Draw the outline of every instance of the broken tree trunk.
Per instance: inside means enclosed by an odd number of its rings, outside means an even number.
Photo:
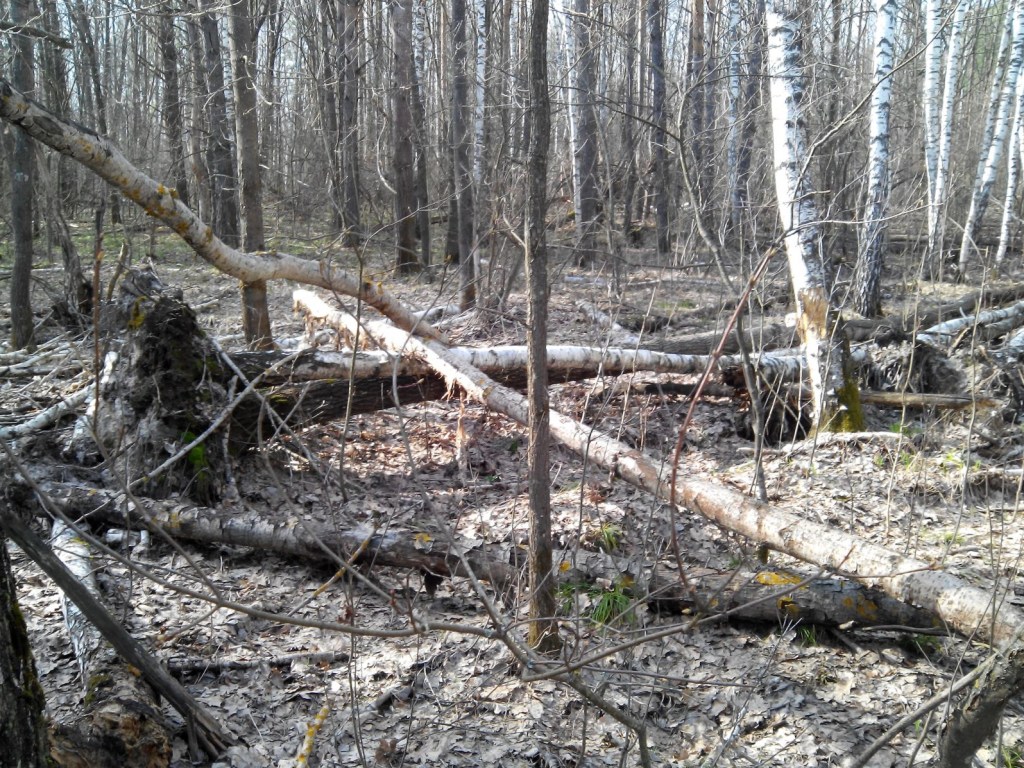
[[[60,766],[87,764],[96,768],[164,768],[170,764],[171,746],[167,728],[152,690],[121,660],[81,609],[62,591],[61,606],[81,675],[85,703],[83,715],[73,724],[63,724],[54,728],[51,738],[51,752]],[[88,544],[71,528],[58,519],[52,526],[50,547],[70,573],[97,602],[101,600]]]
[[[66,514],[97,524],[165,532],[173,537],[206,544],[244,546],[335,566],[351,559],[352,564],[411,569],[433,577],[475,576],[491,584],[498,594],[511,595],[524,576],[525,554],[521,549],[488,544],[464,551],[461,558],[444,543],[447,537],[440,531],[377,531],[365,525],[342,531],[336,526],[305,521],[296,526],[290,521],[273,522],[256,516],[220,511],[175,500],[127,499],[123,493],[77,486],[48,484],[47,492]],[[785,618],[825,626],[899,626],[926,631],[936,629],[934,615],[891,598],[880,591],[835,578],[805,578],[797,574],[775,570],[725,572],[696,567],[687,573],[687,585],[682,584],[674,571],[661,565],[640,564],[602,552],[555,551],[556,572],[560,583],[588,592],[600,584],[627,585],[625,593],[659,611],[694,614],[724,614],[744,620],[775,622]]]
[[[929,564],[813,521],[814,513],[800,515],[760,503],[728,487],[681,474],[673,493],[663,478],[667,476],[667,465],[596,430],[554,411],[551,415],[552,433],[566,447],[639,488],[699,514],[725,528],[778,551],[883,589],[888,595],[930,612],[951,628],[965,635],[977,635],[997,645],[1011,640],[1024,621],[1024,613],[1012,606],[1002,604],[996,594],[974,586]],[[524,424],[527,412],[524,398],[449,354],[443,345],[410,337],[404,332],[377,322],[369,327],[375,337],[393,349],[402,349],[434,367],[451,385],[460,387],[479,402]]]
[[[58,559],[50,548],[19,515],[19,511],[5,498],[0,503],[0,525],[6,533],[74,603],[114,648],[122,659],[139,670],[143,678],[181,714],[205,751],[212,756],[218,756],[237,742],[177,681],[170,677],[157,660],[136,641],[106,609]]]

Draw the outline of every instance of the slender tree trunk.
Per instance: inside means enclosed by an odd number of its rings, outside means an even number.
[[[922,97],[924,117],[924,148],[929,206],[933,204],[934,183],[937,175],[941,86],[940,82],[943,42],[941,35],[942,15],[942,0],[926,0],[924,10],[925,20],[925,41],[923,91]],[[929,233],[932,227],[930,214],[929,215]]]
[[[458,208],[458,233],[460,306],[465,311],[475,306],[477,298],[476,272],[474,261],[474,198],[471,153],[472,138],[469,131],[468,118],[469,113],[467,64],[468,60],[467,41],[467,0],[452,0],[452,14],[451,19],[453,42],[452,66],[453,71],[452,124],[456,193]]]
[[[415,40],[413,50],[411,103],[414,127],[415,151],[415,184],[417,217],[416,227],[420,241],[420,261],[423,266],[429,266],[431,262],[431,222],[429,194],[428,158],[429,142],[429,130],[422,86],[425,75],[424,63],[417,54],[422,51],[421,40],[423,19],[414,11],[413,22],[413,33]]]
[[[740,189],[739,178],[740,111],[741,103],[741,54],[739,30],[740,22],[740,0],[729,0],[729,28],[728,77],[726,118],[727,127],[726,140],[726,199],[728,214],[728,231],[734,235],[738,235],[740,231],[743,200]]]
[[[548,0],[533,0],[530,28],[530,50],[529,65],[531,138],[528,160],[529,195],[526,216],[526,269],[529,288],[528,323],[528,416],[529,442],[527,454],[529,479],[530,531],[529,581],[530,595],[528,638],[530,645],[544,652],[552,652],[561,647],[557,627],[552,557],[549,452],[550,434],[547,362],[547,322],[548,284],[546,243],[547,171],[550,134],[550,109],[547,68],[547,33],[549,6]]]
[[[856,310],[868,318],[880,314],[880,283],[886,245],[886,227],[885,220],[890,187],[889,178],[889,118],[891,106],[893,55],[893,35],[895,27],[897,8],[896,0],[875,0],[874,82],[875,88],[872,94],[870,112],[867,204],[865,208],[864,223],[856,272],[854,301]]]
[[[414,86],[412,36],[412,0],[393,0],[391,6],[392,20],[393,60],[391,97],[392,119],[393,162],[395,197],[396,268],[399,273],[406,274],[416,271],[419,267],[416,252],[415,234],[416,226],[416,198],[413,143],[414,131],[412,122],[411,93]]]
[[[591,34],[593,21],[590,0],[574,0],[574,13],[572,21],[576,59],[574,70],[576,87],[573,102],[576,113],[576,124],[574,154],[577,170],[575,175],[578,179],[576,222],[578,256],[580,264],[592,264],[596,253],[596,234],[600,195],[598,177],[598,131],[596,107],[597,99],[596,79],[597,75],[597,56]]]
[[[652,82],[652,116],[651,120],[653,133],[652,141],[654,154],[654,177],[653,181],[656,212],[657,246],[659,255],[665,256],[670,252],[669,229],[669,208],[671,201],[668,176],[665,103],[666,99],[665,65],[663,39],[664,19],[662,0],[648,0],[647,11],[647,19],[650,38],[650,63]]]
[[[798,331],[805,347],[812,391],[815,427],[827,429],[855,429],[862,418],[856,385],[845,386],[841,334],[837,333],[836,318],[831,306],[827,266],[820,248],[821,235],[812,187],[806,171],[807,143],[803,113],[805,97],[798,1],[794,0],[771,0],[767,7],[768,47],[776,189],[789,266],[796,302]]]
[[[963,278],[969,265],[977,253],[977,242],[983,220],[997,175],[1012,116],[1024,54],[1024,2],[1018,1],[1008,8],[996,71],[994,75],[989,102],[990,110],[983,139],[971,200],[962,238],[958,269],[959,276]]]
[[[199,20],[203,38],[206,81],[209,91],[206,99],[207,121],[209,125],[210,135],[207,150],[207,161],[212,187],[213,227],[218,236],[230,247],[239,247],[240,241],[238,201],[236,195],[237,180],[234,164],[232,132],[228,122],[223,61],[217,20],[212,14],[213,0],[201,0],[202,12]]]
[[[342,63],[340,70],[341,100],[340,120],[342,163],[344,186],[342,217],[344,224],[343,244],[350,247],[358,246],[363,240],[360,206],[358,103],[360,78],[358,24],[360,4],[358,0],[342,0],[339,17],[339,34]]]
[[[188,206],[189,202],[188,188],[185,171],[185,153],[183,139],[182,107],[180,95],[179,78],[178,48],[175,36],[173,11],[166,3],[158,23],[158,29],[164,90],[163,97],[163,121],[168,140],[171,159],[170,176],[180,199]]]
[[[746,210],[749,196],[748,187],[751,171],[754,139],[758,123],[755,114],[761,102],[764,40],[765,0],[755,0],[754,10],[756,15],[753,21],[747,77],[744,93],[741,120],[741,125],[737,162],[737,205],[742,210]]]
[[[11,191],[10,203],[13,257],[10,285],[11,346],[16,349],[34,349],[34,322],[31,304],[31,277],[33,262],[33,203],[35,168],[34,145],[32,139],[21,131],[14,131],[8,142]],[[32,95],[35,89],[33,42],[28,35],[15,35],[12,74],[14,86]],[[31,0],[11,0],[10,11],[12,24],[30,24],[34,14]]]
[[[1021,162],[1022,134],[1024,130],[1024,78],[1019,78],[1016,86],[1014,111],[1006,160],[1007,168],[1006,195],[1003,210],[999,241],[994,261],[997,266],[1001,266],[1006,254],[1012,234],[1012,228],[1015,217],[1014,212],[1016,195],[1019,184]]]
[[[108,135],[108,113],[105,88],[102,80],[100,64],[89,15],[82,0],[75,0],[75,4],[71,9],[74,22],[78,29],[88,80],[91,85],[91,96],[94,102],[96,123],[100,133],[104,136]],[[116,193],[110,193],[111,222],[115,224],[120,223],[120,200]]]
[[[194,15],[189,13],[185,19],[190,58],[192,79],[190,85],[192,92],[189,133],[190,161],[189,165],[194,182],[195,204],[200,218],[215,223],[212,182],[206,155],[203,150],[202,136],[207,127],[206,114],[206,103],[209,90],[205,73],[202,33]]]
[[[633,206],[638,184],[637,149],[636,144],[637,94],[636,80],[640,55],[640,44],[634,44],[638,38],[638,18],[641,12],[635,3],[628,7],[624,37],[629,44],[625,53],[624,94],[622,129],[622,143],[626,167],[624,176],[622,200],[623,210],[622,232],[627,238],[633,234]]]
[[[710,143],[708,133],[710,125],[706,122],[710,99],[708,75],[705,28],[706,12],[704,0],[692,0],[691,7],[689,75],[688,82],[691,95],[691,122],[693,134],[691,142],[694,164],[697,196],[702,209],[706,206],[710,198]]]
[[[248,0],[236,0],[230,9],[232,70],[238,173],[241,189],[242,248],[247,252],[265,251],[265,239],[262,200],[262,172],[260,164],[259,130],[254,68],[256,63],[256,50],[253,17]],[[242,283],[242,324],[246,342],[254,348],[270,348],[273,344],[272,332],[267,299],[267,284],[263,279]]]
[[[936,271],[940,270],[943,257],[949,178],[950,157],[953,127],[953,115],[959,76],[961,45],[966,14],[969,4],[968,0],[956,0],[956,7],[949,27],[947,63],[939,125],[936,165],[929,210],[929,258]]]

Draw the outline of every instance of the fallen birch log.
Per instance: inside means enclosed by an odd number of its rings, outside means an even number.
[[[883,590],[890,596],[932,613],[943,623],[961,635],[980,638],[999,648],[1005,660],[992,666],[977,690],[950,717],[948,734],[968,732],[981,739],[992,736],[1006,703],[1024,688],[1024,653],[1019,646],[1024,614],[993,591],[975,587],[946,571],[814,521],[810,511],[803,516],[762,504],[732,489],[685,475],[678,478],[673,489],[663,479],[668,467],[643,453],[552,410],[550,414],[551,436],[582,457],[659,498],[699,514],[723,527],[781,552]],[[437,369],[452,386],[460,386],[473,398],[522,424],[529,424],[526,399],[449,355],[443,344],[422,340],[382,323],[375,323],[371,330],[394,350],[407,350]],[[971,713],[984,711],[983,724]]]
[[[926,610],[960,634],[977,635],[998,646],[1010,640],[1024,621],[1024,612],[1002,603],[996,594],[974,586],[930,564],[874,544],[862,538],[813,521],[812,512],[803,516],[760,503],[730,488],[683,474],[677,482],[674,498],[666,480],[668,465],[558,412],[551,411],[551,433],[559,442],[598,466],[665,501],[672,502],[701,515],[727,529],[786,554],[882,589],[894,598]],[[526,399],[451,355],[445,347],[435,342],[422,341],[383,323],[370,324],[372,334],[391,348],[413,354],[436,369],[452,385],[461,387],[473,398],[523,424],[527,423]],[[306,302],[318,300],[314,297],[303,297]]]
[[[8,79],[0,78],[0,118],[24,130],[29,136],[80,163],[95,173],[152,216],[167,225],[187,243],[197,255],[221,271],[246,283],[270,280],[289,280],[320,287],[357,298],[393,320],[397,326],[436,339],[444,338],[438,331],[418,318],[386,291],[380,283],[354,279],[325,261],[312,261],[276,251],[248,253],[229,247],[191,210],[179,199],[173,188],[159,183],[136,168],[109,139],[55,115],[13,88]]]
[[[157,660],[134,639],[94,596],[67,569],[48,546],[20,516],[18,511],[6,500],[0,500],[0,527],[76,605],[114,648],[122,659],[139,669],[144,679],[178,711],[189,725],[190,736],[194,734],[209,755],[218,756],[237,742],[177,681],[170,677]]]
[[[62,590],[60,602],[81,676],[85,705],[83,715],[73,724],[64,724],[52,732],[58,763],[62,765],[77,764],[60,758],[88,759],[90,765],[99,768],[157,768],[171,764],[171,746],[166,724],[149,686],[128,668],[77,604]],[[101,600],[88,544],[71,528],[58,519],[52,525],[50,546],[56,556],[97,602]],[[103,745],[95,750],[89,745]]]
[[[383,533],[364,526],[346,530],[324,523],[284,521],[275,523],[256,516],[220,511],[175,500],[154,500],[139,496],[130,501],[120,492],[52,484],[46,490],[66,514],[97,524],[165,532],[174,537],[204,544],[243,546],[334,566],[354,555],[353,564],[409,569],[442,578],[473,575],[491,584],[498,594],[511,596],[525,577],[526,553],[520,549],[490,544],[463,551],[463,560],[445,545],[446,536],[438,532],[390,530]],[[847,626],[859,627],[898,626],[929,631],[937,628],[933,615],[850,581],[828,578],[809,578],[776,569],[736,572],[697,567],[687,572],[687,586],[681,583],[675,571],[662,565],[637,563],[604,552],[556,551],[554,559],[559,582],[592,595],[601,593],[602,584],[621,589],[638,603],[645,602],[657,611],[688,614],[721,613],[745,620],[773,622],[785,619],[830,627]]]

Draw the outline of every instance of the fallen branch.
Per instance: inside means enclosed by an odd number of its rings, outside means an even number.
[[[853,535],[813,521],[813,514],[798,515],[760,503],[728,487],[680,474],[676,484],[677,497],[670,499],[668,484],[661,481],[668,467],[645,454],[592,428],[552,410],[551,436],[589,461],[665,501],[674,502],[734,532],[786,554],[883,589],[888,595],[930,612],[954,630],[968,636],[977,635],[997,645],[1010,640],[1024,620],[1024,614],[992,592],[980,589],[923,561],[911,558]],[[523,424],[528,423],[526,399],[449,354],[449,350],[437,342],[422,341],[383,323],[368,324],[373,335],[393,350],[412,353],[436,369],[453,386],[459,386],[473,398]]]
[[[133,165],[110,140],[50,112],[12,87],[8,79],[0,78],[0,118],[24,130],[29,136],[84,165],[117,189],[126,197],[172,229],[203,259],[221,271],[246,283],[283,279],[320,287],[357,298],[393,320],[398,326],[434,339],[444,338],[438,331],[418,318],[387,292],[380,283],[356,280],[323,261],[317,262],[278,252],[247,253],[229,247],[178,198],[175,190],[148,177]]]
[[[447,538],[436,531],[404,531],[393,527],[383,534],[365,526],[343,531],[334,526],[306,521],[297,526],[287,521],[277,523],[255,516],[215,510],[174,500],[128,499],[120,492],[52,484],[47,486],[48,495],[65,513],[94,523],[164,532],[176,538],[212,545],[243,546],[334,566],[356,553],[353,564],[412,569],[430,576],[447,578],[472,574],[490,583],[499,594],[510,595],[517,587],[525,566],[525,552],[496,545],[484,545],[464,552],[464,562],[443,543]],[[927,631],[937,627],[931,614],[854,583],[830,578],[806,579],[800,575],[768,568],[757,572],[726,572],[696,567],[688,573],[685,588],[674,571],[661,565],[640,564],[602,552],[562,551],[554,553],[558,580],[582,592],[601,593],[602,584],[619,589],[659,611],[678,613],[724,613],[750,621],[778,622],[781,618],[830,627],[899,626]]]

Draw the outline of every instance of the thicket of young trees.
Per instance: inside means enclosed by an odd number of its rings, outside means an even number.
[[[277,222],[312,221],[306,233],[339,235],[341,243],[394,243],[396,266],[405,271],[446,255],[465,264],[463,303],[502,296],[498,265],[515,259],[507,232],[520,233],[528,181],[528,4],[510,2],[420,2],[178,3],[133,6],[83,0],[45,1],[38,9],[11,2],[12,23],[26,18],[37,35],[8,37],[10,59],[21,62],[34,46],[36,79],[20,81],[43,104],[111,137],[134,163],[176,190],[227,244],[260,250],[279,233],[262,225],[263,208],[273,202]],[[853,3],[791,3],[807,80],[801,103],[808,139],[801,184],[820,210],[823,249],[832,267],[854,263],[859,249],[865,252],[855,304],[863,313],[877,313],[877,268],[887,235],[925,246],[929,273],[941,271],[943,254],[964,273],[979,256],[987,263],[1002,258],[1015,230],[1012,212],[1019,159],[1021,27],[1018,2]],[[552,110],[550,196],[575,222],[580,263],[615,257],[624,239],[649,224],[659,251],[680,260],[704,245],[695,237],[697,216],[715,238],[732,247],[768,240],[777,232],[764,2],[683,3],[577,0],[552,4],[549,34]],[[95,207],[106,194],[99,181],[64,161],[46,160],[45,184],[36,185],[36,197],[59,196],[73,216]],[[44,35],[60,36],[74,44],[62,49]],[[246,287],[251,302],[259,303],[259,285]]]

